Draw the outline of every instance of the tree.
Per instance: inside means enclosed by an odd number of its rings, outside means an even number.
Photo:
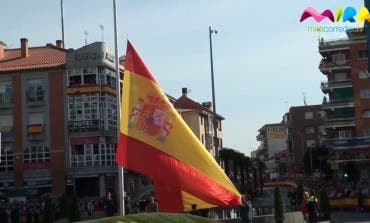
[[[59,216],[62,218],[64,218],[68,216],[68,197],[66,193],[63,193],[61,197],[59,199],[59,208],[60,212]]]
[[[285,206],[282,193],[280,186],[275,186],[274,191],[274,205],[275,211],[274,215],[276,223],[283,223],[285,218]]]
[[[43,216],[44,222],[45,223],[52,223],[54,220],[54,209],[50,198],[49,195],[46,199],[44,206]]]
[[[260,189],[260,193],[263,194],[263,178],[264,172],[266,168],[266,166],[264,162],[260,159],[259,158],[255,158],[254,160],[253,158],[252,164],[255,170],[257,176],[258,173],[258,176],[259,177],[255,177],[255,180],[256,186],[258,183],[256,182],[257,180],[257,178],[259,179]]]
[[[224,163],[225,172],[228,177],[230,173],[230,162],[232,150],[227,148],[222,148],[219,153],[220,153],[220,158]]]

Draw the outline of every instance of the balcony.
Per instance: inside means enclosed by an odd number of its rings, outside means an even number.
[[[45,101],[43,100],[45,99],[44,95],[44,91],[43,90],[39,90],[37,91],[27,91],[26,94],[26,103],[31,106],[35,106],[44,105]]]
[[[350,61],[348,60],[339,61],[333,62],[329,60],[322,59],[319,66],[320,71],[324,73],[333,71],[338,70],[349,69],[351,68]]]
[[[336,80],[324,82],[321,82],[321,89],[323,93],[327,93],[332,90],[338,88],[351,88],[352,86],[352,80],[350,79],[346,79],[344,80]]]
[[[333,129],[341,127],[352,127],[356,126],[354,117],[343,117],[339,118],[329,118],[320,126],[323,128],[331,128]]]
[[[322,143],[323,146],[331,148],[336,147],[336,148],[341,147],[347,147],[353,149],[351,148],[360,147],[368,147],[370,143],[370,137],[358,137],[360,138],[356,138],[340,139],[341,138],[327,140],[323,140]]]
[[[13,106],[13,93],[11,92],[2,92],[4,93],[0,93],[0,108],[8,108]]]
[[[322,108],[325,109],[331,109],[333,110],[335,108],[354,107],[354,103],[353,98],[343,98],[345,99],[340,99],[330,100],[329,102],[325,102],[322,104]]]

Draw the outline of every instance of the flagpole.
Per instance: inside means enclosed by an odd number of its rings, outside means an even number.
[[[215,151],[215,159],[219,164],[219,145],[217,131],[218,126],[216,109],[215,90],[214,78],[213,61],[212,42],[212,33],[213,33],[217,34],[217,30],[213,30],[210,25],[209,28],[209,33],[210,53],[211,71],[211,75],[212,93],[213,115],[212,119],[213,118],[212,122],[214,131],[213,136],[213,142]]]
[[[117,146],[120,134],[120,119],[121,115],[120,90],[120,80],[119,59],[118,55],[117,32],[117,15],[116,0],[113,0],[114,12],[114,31],[115,53],[115,58],[116,80],[116,86],[117,92],[116,90],[117,106]],[[119,191],[119,213],[121,216],[125,215],[124,194],[124,170],[122,166],[118,165]]]

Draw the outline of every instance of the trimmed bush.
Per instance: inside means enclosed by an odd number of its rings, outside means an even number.
[[[330,201],[328,196],[325,190],[322,190],[320,193],[320,211],[321,211],[323,215],[323,219],[321,220],[330,220],[331,209],[330,206]]]
[[[75,195],[73,195],[70,202],[68,214],[68,218],[70,222],[79,221],[80,221],[80,216],[79,205],[79,201],[77,196]]]
[[[274,191],[274,205],[275,211],[274,215],[276,223],[283,223],[285,218],[285,206],[281,189],[279,186],[275,186]]]

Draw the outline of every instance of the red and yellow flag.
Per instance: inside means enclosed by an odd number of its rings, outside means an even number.
[[[190,211],[192,204],[196,204],[198,209],[222,206],[241,205],[241,196],[230,180],[186,124],[170,102],[165,94],[130,42],[128,42],[125,63],[124,84],[122,98],[122,112],[120,124],[120,136],[117,150],[116,159],[118,164],[148,176],[153,180],[155,193],[161,211],[171,212]]]

